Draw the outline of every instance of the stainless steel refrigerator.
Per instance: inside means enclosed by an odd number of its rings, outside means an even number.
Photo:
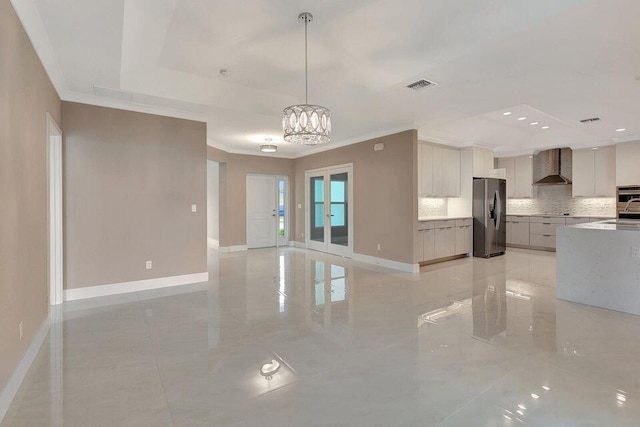
[[[488,178],[474,178],[473,183],[473,215],[474,219],[473,224],[473,253],[474,257],[482,257],[486,258],[504,254],[506,247],[506,180],[502,179]]]

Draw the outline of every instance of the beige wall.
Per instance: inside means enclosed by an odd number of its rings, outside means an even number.
[[[411,130],[295,159],[295,199],[296,227],[295,240],[304,242],[302,235],[305,229],[305,171],[335,165],[353,163],[354,187],[353,213],[354,217],[354,253],[362,254],[412,264],[414,260],[413,252],[415,231],[417,227],[417,131]],[[372,146],[379,142],[384,142],[384,150],[375,152]],[[377,244],[381,244],[381,251],[377,250]],[[302,205],[301,209],[296,208],[298,204]]]
[[[63,102],[62,112],[64,140],[65,244],[65,289],[207,272],[206,249],[207,228],[206,217],[206,123],[197,122],[75,103]],[[151,270],[145,270],[145,260],[154,262]],[[191,213],[191,204],[197,204],[197,213]]]
[[[209,160],[219,162],[220,181],[219,224],[220,247],[246,245],[246,174],[263,174],[289,176],[290,194],[294,194],[295,187],[294,178],[294,160],[274,157],[233,154],[209,146],[207,156]],[[295,216],[290,214],[290,231],[295,229]],[[293,197],[289,197],[289,211],[293,213]],[[289,240],[293,240],[292,235]]]
[[[4,386],[48,313],[47,167],[46,112],[50,113],[56,121],[60,124],[60,101],[13,9],[8,0],[0,0],[0,118],[0,277],[0,390]],[[19,340],[18,325],[22,320],[24,333],[23,340]]]

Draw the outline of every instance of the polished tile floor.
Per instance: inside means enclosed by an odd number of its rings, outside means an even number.
[[[64,304],[1,427],[18,426],[569,426],[640,426],[640,317],[555,300],[555,254],[511,249],[506,256],[485,260],[468,258],[423,268],[418,276],[355,263],[348,260],[295,249],[267,249],[222,256],[209,252],[210,282],[200,284]]]

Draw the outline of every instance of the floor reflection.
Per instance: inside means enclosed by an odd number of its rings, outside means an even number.
[[[555,300],[554,254],[512,250],[505,256],[487,260],[465,259],[424,267],[418,276],[359,264],[344,258],[287,248],[225,255],[210,253],[210,279],[208,283],[67,303],[58,311],[48,337],[1,426],[149,425],[160,426],[227,425],[320,425],[439,425],[443,426],[552,425],[637,425],[640,409],[637,399],[640,384],[632,373],[640,369],[640,317]]]

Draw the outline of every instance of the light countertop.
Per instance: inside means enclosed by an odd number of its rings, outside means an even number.
[[[423,222],[441,220],[447,220],[466,219],[470,219],[473,217],[469,216],[460,216],[456,217],[446,216],[434,216],[430,217],[424,217],[418,218],[418,222]]]
[[[506,216],[529,217],[554,217],[561,218],[559,217],[572,218],[602,218],[603,220],[608,219],[612,219],[616,217],[614,216],[592,215],[566,215],[554,213],[548,213],[542,214],[544,213],[530,214],[515,214],[507,213]]]
[[[593,230],[618,231],[625,231],[640,232],[640,220],[636,221],[630,220],[623,220],[617,224],[610,224],[604,223],[609,221],[604,221],[572,225],[567,226],[571,228]]]

